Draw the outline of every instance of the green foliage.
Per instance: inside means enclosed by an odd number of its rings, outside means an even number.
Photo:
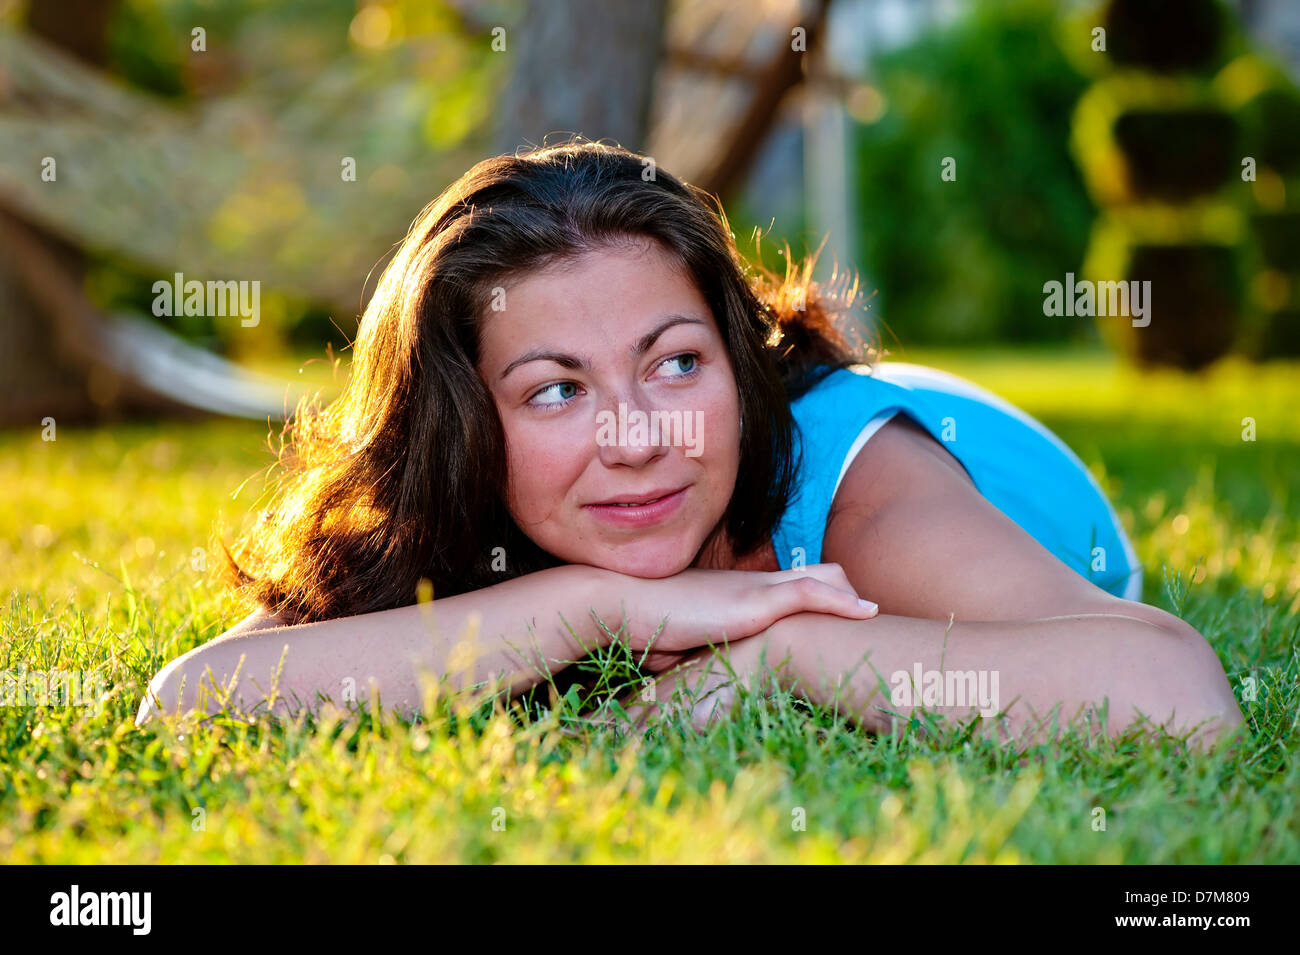
[[[880,290],[874,309],[893,335],[908,343],[1047,340],[1086,335],[1086,327],[1046,319],[1042,311],[1044,281],[1061,278],[1082,260],[1092,210],[1067,147],[1070,114],[1085,84],[1052,39],[1057,13],[1054,4],[1032,0],[977,3],[962,21],[872,63],[886,106],[880,120],[857,128],[858,184],[867,281]],[[943,157],[956,159],[956,181],[942,181],[940,174]]]
[[[264,351],[299,344],[342,343],[355,333],[356,310],[369,271],[401,235],[413,215],[456,175],[440,157],[486,130],[506,60],[465,29],[457,10],[437,0],[390,0],[367,4],[338,0],[123,0],[109,26],[108,70],[140,92],[164,98],[201,129],[219,118],[227,148],[196,152],[175,177],[153,174],[158,216],[166,215],[169,198],[205,217],[188,234],[204,247],[208,264],[226,255],[242,267],[210,274],[176,250],[160,265],[156,249],[147,264],[129,259],[124,248],[88,248],[90,296],[100,308],[150,314],[153,283],[178,271],[198,280],[262,279],[260,325],[252,330],[223,319],[176,316],[164,322],[170,331],[223,350]],[[321,291],[307,282],[283,280],[304,270],[353,276],[354,289],[325,301],[308,300]],[[353,190],[375,196],[375,205],[337,203],[341,158],[352,160],[360,178]],[[192,177],[228,185],[196,202],[176,180]],[[247,266],[256,247],[273,263],[267,276]],[[144,158],[122,174],[147,181],[154,167]],[[196,51],[194,31],[203,29],[203,49]]]
[[[339,57],[348,51],[348,27],[358,8],[354,0],[122,0],[109,27],[109,71],[139,89],[186,104],[207,93],[230,91],[246,78],[291,73],[295,63],[314,56]],[[195,28],[204,30],[204,51],[193,50]]]
[[[1294,176],[1300,172],[1300,93],[1292,85],[1267,88],[1248,101],[1240,110],[1240,118],[1245,131],[1245,154],[1254,157],[1260,165],[1272,167],[1285,176]]]
[[[119,6],[108,28],[108,70],[131,85],[155,95],[182,101],[190,99],[184,76],[184,66],[189,53],[188,38],[172,27],[162,8],[154,3],[128,0]]]
[[[1141,328],[1107,326],[1107,335],[1141,364],[1162,363],[1189,369],[1202,368],[1230,351],[1243,333],[1244,236],[1236,191],[1243,138],[1241,121],[1224,96],[1224,81],[1209,78],[1242,43],[1227,12],[1217,0],[1181,4],[1162,0],[1108,0],[1100,10],[1109,47],[1091,71],[1099,76],[1075,108],[1071,144],[1094,200],[1103,210],[1093,230],[1085,270],[1090,280],[1147,283],[1161,303]]]
[[[1210,640],[1240,698],[1250,734],[1238,750],[1196,755],[1176,740],[1123,738],[1089,746],[1078,736],[1021,751],[974,740],[957,727],[921,718],[894,742],[857,732],[835,715],[782,698],[743,697],[741,713],[701,734],[671,722],[642,738],[618,729],[608,697],[633,685],[635,673],[615,651],[593,662],[595,679],[513,712],[494,710],[490,701],[434,695],[421,721],[397,721],[378,707],[282,724],[180,720],[137,729],[132,722],[145,682],[165,661],[213,637],[242,616],[193,564],[215,516],[237,517],[258,496],[258,479],[232,502],[231,491],[269,459],[255,454],[266,428],[255,423],[137,424],[94,430],[59,429],[54,443],[26,431],[0,435],[0,477],[10,504],[0,512],[0,584],[11,597],[0,609],[0,668],[102,670],[109,690],[104,707],[0,706],[0,856],[11,862],[78,863],[787,861],[791,862],[1300,863],[1300,836],[1295,827],[1300,669],[1300,475],[1294,467],[1300,436],[1300,367],[1225,362],[1199,377],[1169,371],[1139,377],[1102,352],[1045,355],[978,352],[900,356],[962,373],[1039,416],[1075,448],[1110,492],[1147,569],[1146,599],[1182,614]],[[1242,441],[1242,418],[1258,421],[1256,441]],[[1095,808],[1106,810],[1106,831],[1092,829]],[[796,807],[806,813],[806,832],[791,826]]]

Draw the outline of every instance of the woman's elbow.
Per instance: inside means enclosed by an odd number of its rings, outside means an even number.
[[[188,690],[187,682],[184,671],[184,664],[194,651],[174,659],[160,669],[150,680],[145,690],[135,721],[137,727],[144,725],[157,716],[184,711],[183,691]]]
[[[1243,722],[1243,717],[1221,661],[1207,639],[1192,626],[1174,616],[1161,612],[1165,618],[1158,623],[1149,621],[1161,631],[1154,645],[1156,649],[1147,656],[1148,666],[1145,691],[1136,695],[1147,704],[1138,706],[1151,721],[1173,735],[1186,735],[1196,745],[1212,744],[1224,735],[1236,730]]]
[[[207,690],[203,695],[208,700],[214,698],[213,687],[219,685],[212,681],[223,679],[231,668],[229,656],[218,637],[175,658],[161,668],[148,682],[135,722],[138,727],[159,715],[180,715],[196,707],[200,697],[200,681]]]
[[[192,708],[198,696],[197,680],[205,676],[209,666],[228,667],[228,640],[257,632],[284,626],[283,621],[260,607],[222,634],[174,659],[161,668],[150,680],[137,713],[135,724],[140,727],[156,716],[166,713],[182,713]]]

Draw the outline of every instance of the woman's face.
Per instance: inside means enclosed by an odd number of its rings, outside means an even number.
[[[509,474],[509,509],[520,528],[538,545],[566,563],[588,564],[644,578],[668,577],[690,566],[727,508],[735,487],[739,455],[739,396],[728,353],[707,301],[658,244],[647,239],[642,247],[607,247],[506,286],[485,319],[478,371],[495,400],[506,437]]]

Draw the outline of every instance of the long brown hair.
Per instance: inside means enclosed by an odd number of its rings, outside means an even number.
[[[784,510],[795,478],[790,403],[829,372],[859,359],[834,322],[856,293],[856,282],[840,297],[810,281],[815,254],[798,268],[787,254],[784,277],[742,260],[719,202],[637,154],[601,143],[575,141],[479,162],[422,211],[385,269],[360,321],[349,379],[339,397],[323,410],[316,399],[302,399],[281,434],[274,499],[231,550],[219,535],[229,583],[290,624],[396,608],[415,602],[421,579],[431,581],[436,598],[473,590],[561,563],[518,529],[505,504],[507,480],[504,435],[491,395],[476,372],[481,326],[494,288],[517,276],[630,237],[654,239],[687,269],[718,321],[736,375],[744,426],[737,485],[722,522],[736,556],[751,553],[767,540]]]

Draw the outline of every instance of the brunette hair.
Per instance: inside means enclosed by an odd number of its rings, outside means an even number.
[[[421,580],[430,581],[436,598],[469,591],[562,563],[522,533],[507,510],[505,439],[493,399],[476,371],[481,329],[494,288],[532,271],[608,245],[649,238],[659,243],[692,278],[713,312],[732,361],[745,425],[736,488],[721,522],[738,557],[753,552],[768,539],[786,506],[795,477],[790,403],[831,371],[861,360],[834,322],[856,295],[856,281],[840,295],[811,282],[815,253],[798,268],[787,254],[784,277],[742,260],[719,201],[640,156],[617,146],[572,141],[479,162],[421,212],[381,277],[359,323],[350,376],[339,398],[322,410],[317,399],[302,399],[281,434],[274,499],[231,549],[220,534],[227,582],[290,624],[397,608],[415,602]],[[492,568],[497,547],[505,548],[507,572]]]

